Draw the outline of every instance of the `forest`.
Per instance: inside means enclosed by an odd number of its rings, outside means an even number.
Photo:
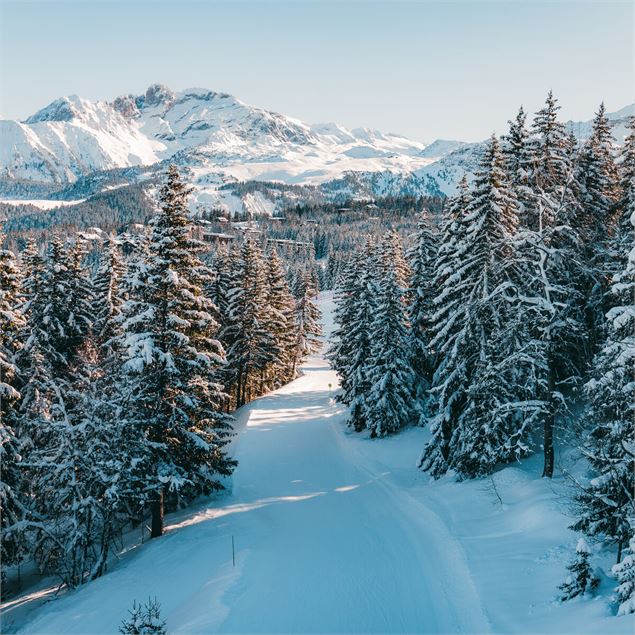
[[[573,432],[591,475],[576,484],[574,530],[582,536],[559,594],[563,601],[591,592],[596,583],[585,538],[614,552],[619,613],[635,612],[634,461],[635,255],[635,122],[617,155],[603,105],[597,112],[589,140],[579,143],[558,119],[558,101],[550,94],[530,124],[522,107],[503,136],[489,139],[473,182],[463,178],[455,196],[289,205],[281,218],[248,218],[243,232],[215,209],[193,218],[188,209],[188,186],[176,166],[170,166],[156,205],[136,186],[92,199],[87,218],[70,220],[77,228],[102,227],[99,240],[81,233],[62,239],[55,216],[41,219],[30,207],[18,211],[6,226],[9,247],[0,252],[0,353],[2,412],[2,574],[30,562],[72,588],[104,575],[125,531],[148,523],[151,537],[163,535],[164,515],[222,489],[237,463],[227,452],[235,409],[296,379],[301,363],[322,345],[318,291],[335,289],[337,326],[327,354],[342,383],[337,399],[348,407],[347,425],[377,441],[413,426],[429,427],[431,437],[421,451],[418,467],[434,479],[453,474],[459,481],[488,477],[503,466],[542,452],[544,478],[553,478],[559,439]],[[202,220],[205,233],[233,231],[227,245],[199,240]],[[276,239],[304,244],[308,249],[292,253],[276,249]]]

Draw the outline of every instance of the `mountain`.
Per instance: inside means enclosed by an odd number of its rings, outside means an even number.
[[[482,144],[440,139],[428,145],[397,135],[364,128],[348,129],[333,123],[311,125],[286,116],[246,104],[233,96],[197,87],[177,92],[155,83],[142,95],[123,95],[110,102],[85,100],[77,96],[60,98],[21,122],[0,120],[0,195],[7,198],[30,199],[81,199],[113,187],[154,181],[169,161],[181,165],[194,187],[193,208],[223,207],[229,210],[274,211],[281,199],[311,197],[337,200],[355,196],[367,198],[404,194],[421,195],[452,194],[461,175],[473,173]],[[610,115],[618,137],[622,135],[632,106]],[[275,182],[277,188],[252,186],[261,191],[261,198],[247,197],[242,182]],[[567,126],[582,139],[589,133],[590,122],[568,122]]]

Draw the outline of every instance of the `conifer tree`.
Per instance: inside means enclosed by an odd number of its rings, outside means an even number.
[[[533,230],[538,230],[538,220],[535,213],[535,204],[532,198],[532,193],[530,185],[530,177],[532,169],[532,142],[529,131],[526,126],[526,114],[521,106],[515,120],[509,122],[509,132],[503,139],[502,149],[505,160],[505,166],[510,186],[514,192],[518,204],[519,226]]]
[[[404,302],[404,288],[399,285],[398,281],[403,275],[399,270],[399,258],[394,258],[395,246],[394,234],[384,239],[381,248],[382,269],[377,294],[377,301],[374,318],[371,324],[371,355],[368,361],[368,394],[363,396],[367,422],[372,437],[383,436],[394,433],[412,423],[415,417],[415,410],[411,388],[414,382],[414,375],[408,359],[406,321],[406,308]]]
[[[93,313],[94,319],[92,328],[93,332],[102,345],[108,346],[110,341],[117,335],[117,325],[124,299],[122,285],[122,281],[125,271],[125,266],[116,239],[111,236],[104,242],[100,256],[100,262],[93,281],[93,300],[94,308]]]
[[[338,339],[338,347],[332,356],[336,363],[336,369],[341,377],[342,393],[339,399],[351,407],[348,424],[358,432],[367,427],[368,422],[365,407],[365,398],[370,388],[369,365],[371,350],[372,327],[376,294],[375,248],[369,240],[364,249],[355,256],[350,266],[349,275],[343,288],[339,311],[337,316],[339,327],[336,332]]]
[[[238,408],[262,393],[262,375],[276,357],[276,342],[267,328],[270,317],[267,304],[267,283],[266,270],[261,248],[249,237],[242,245],[232,280],[233,285],[229,292],[227,314],[227,322],[221,334],[221,338],[227,348],[226,384],[234,394],[234,403]]]
[[[614,566],[612,570],[618,583],[616,590],[617,601],[619,602],[618,611],[618,616],[635,613],[635,536],[630,539],[630,546],[628,552],[620,562]]]
[[[590,245],[607,236],[607,231],[612,225],[612,217],[615,211],[615,206],[618,196],[618,179],[617,168],[613,156],[613,146],[614,142],[609,121],[606,116],[604,104],[601,103],[593,121],[591,135],[580,151],[577,180],[581,190],[581,204],[582,210],[581,219],[584,223],[585,237]]]
[[[16,358],[23,339],[25,323],[19,308],[21,301],[21,294],[20,290],[21,278],[16,259],[12,251],[0,249],[0,466],[0,516],[2,540],[0,546],[0,562],[2,566],[2,581],[4,581],[6,567],[20,563],[25,555],[25,546],[19,523],[27,517],[27,507],[23,498],[23,470],[21,469],[22,451],[20,439],[14,429],[16,425],[16,408],[20,398],[17,362]],[[4,236],[0,231],[0,244],[4,243]]]
[[[143,604],[137,604],[135,600],[132,608],[129,612],[130,616],[122,621],[119,631],[122,635],[166,635],[166,622],[161,618],[160,609],[160,605],[156,599],[149,599],[147,603]]]
[[[492,137],[476,178],[471,200],[460,224],[464,235],[458,233],[453,265],[436,299],[436,304],[441,307],[435,316],[438,323],[434,344],[438,343],[441,360],[434,379],[433,390],[437,397],[435,426],[432,439],[424,451],[421,465],[436,475],[442,473],[449,467],[457,468],[464,476],[474,476],[491,469],[482,467],[483,461],[489,466],[504,458],[501,453],[510,431],[494,424],[491,417],[497,414],[482,405],[489,399],[497,400],[495,381],[490,380],[495,348],[487,344],[505,321],[505,290],[509,285],[508,262],[513,255],[512,238],[518,222],[516,201],[508,185],[501,150],[496,138]],[[477,385],[488,392],[484,394],[473,389]],[[449,439],[443,432],[444,424],[450,432]]]
[[[308,272],[306,272],[297,279],[295,291],[296,298],[295,317],[295,335],[294,350],[291,376],[294,377],[299,366],[307,356],[319,350],[321,343],[322,328],[320,323],[321,317],[321,312],[315,301],[318,292],[313,276]]]
[[[583,241],[582,255],[589,266],[585,290],[586,300],[585,312],[591,350],[595,350],[597,342],[601,339],[605,312],[606,282],[608,278],[610,237],[615,231],[616,204],[619,194],[617,169],[613,157],[613,145],[614,141],[602,102],[593,122],[591,135],[580,151],[576,177],[576,182],[579,188],[580,208],[578,223]]]
[[[145,442],[146,466],[146,489],[152,496],[152,537],[159,536],[163,530],[164,496],[183,499],[222,488],[217,476],[231,473],[234,463],[224,454],[231,427],[228,417],[221,412],[226,396],[214,377],[224,360],[224,351],[214,335],[218,327],[212,316],[214,309],[211,300],[202,294],[202,288],[210,274],[197,255],[205,246],[191,239],[187,205],[188,190],[174,165],[169,167],[166,184],[161,189],[159,213],[151,220],[152,232],[147,249],[147,260],[143,274],[143,284],[137,287],[133,296],[123,304],[123,331],[119,342],[125,351],[124,369],[131,374],[130,402],[140,444]]]
[[[327,355],[332,366],[339,376],[342,393],[336,398],[346,404],[350,403],[349,395],[351,375],[349,371],[349,366],[353,353],[353,344],[351,334],[355,312],[361,289],[358,272],[363,269],[358,267],[358,261],[361,257],[361,252],[356,252],[346,264],[336,285],[334,297],[335,301],[334,321],[335,327]]]
[[[430,349],[431,329],[431,318],[433,307],[433,286],[434,266],[438,245],[438,237],[431,226],[430,214],[424,211],[419,219],[416,233],[414,237],[414,246],[408,254],[409,266],[412,273],[409,284],[412,298],[408,310],[408,321],[410,325],[408,332],[408,343],[407,348],[410,366],[415,374],[416,387],[413,393],[416,399],[422,402],[427,396],[427,391],[430,386],[435,362],[433,353]]]
[[[431,325],[430,349],[434,350],[437,362],[432,379],[429,408],[432,412],[430,423],[431,439],[424,449],[420,461],[420,467],[437,477],[449,470],[450,444],[456,424],[456,420],[465,400],[466,358],[456,353],[463,344],[464,332],[468,308],[461,278],[464,270],[463,264],[469,253],[466,217],[472,201],[466,177],[462,176],[456,196],[451,199],[445,209],[432,284],[434,289],[433,310],[430,317]]]
[[[269,388],[276,388],[292,379],[293,354],[295,326],[295,302],[288,285],[284,268],[282,261],[275,250],[271,251],[269,258],[267,273],[267,306],[269,314],[266,327],[268,332],[273,336],[275,356],[270,365],[271,382]]]
[[[566,601],[578,596],[591,592],[598,585],[599,581],[594,575],[589,561],[590,551],[588,546],[584,539],[581,537],[576,546],[576,555],[575,559],[567,568],[570,573],[565,582],[559,587],[562,592],[560,597],[561,601]]]
[[[580,376],[587,357],[588,339],[584,324],[582,295],[588,273],[581,263],[580,252],[582,244],[577,226],[579,207],[575,191],[574,167],[572,163],[572,147],[563,124],[558,121],[558,104],[550,91],[545,105],[536,115],[533,125],[534,136],[531,179],[532,198],[535,208],[532,212],[537,220],[537,230],[530,242],[536,252],[527,259],[534,262],[534,297],[539,298],[541,310],[536,325],[542,345],[542,354],[546,362],[543,394],[538,394],[538,399],[546,404],[543,420],[543,443],[544,461],[543,476],[551,477],[555,468],[554,432],[556,417],[561,410],[563,401],[559,387],[561,383]]]
[[[635,365],[635,249],[625,238],[616,242],[627,251],[621,258],[626,264],[625,270],[614,276],[611,288],[615,305],[607,313],[608,334],[605,343],[593,361],[590,381],[584,386],[589,404],[586,417],[591,425],[582,450],[593,471],[593,478],[578,496],[580,516],[574,527],[593,537],[617,545],[617,561],[621,559],[621,551],[631,536],[631,524],[635,514],[635,459],[632,441],[635,436],[635,402],[633,398],[633,369]],[[635,223],[635,208],[631,201],[631,207],[622,211]],[[626,223],[622,222],[619,227],[624,228]]]

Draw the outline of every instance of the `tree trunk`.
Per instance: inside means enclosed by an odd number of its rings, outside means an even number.
[[[553,434],[555,422],[556,410],[554,401],[555,379],[552,363],[550,363],[548,382],[549,400],[549,411],[544,422],[544,436],[543,440],[544,456],[544,462],[543,477],[552,478],[554,469],[554,451]]]
[[[237,376],[236,391],[236,409],[243,405],[241,402],[242,391],[243,373],[243,369],[241,365],[238,370]]]
[[[622,540],[619,540],[618,543],[617,559],[617,563],[618,565],[621,561],[622,557],[622,553],[623,545]]]
[[[151,538],[160,537],[163,533],[164,507],[164,496],[163,487],[160,490],[156,492],[151,504],[151,512],[152,516],[151,527]]]

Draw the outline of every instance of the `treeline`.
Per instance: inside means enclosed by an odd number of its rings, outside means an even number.
[[[120,546],[122,532],[151,518],[151,536],[160,536],[163,530],[163,514],[222,488],[236,463],[226,454],[232,431],[231,409],[293,378],[301,361],[315,348],[320,331],[314,281],[310,275],[297,275],[292,295],[280,260],[273,251],[266,257],[250,239],[234,251],[217,255],[213,264],[207,262],[208,246],[194,240],[186,203],[189,191],[173,166],[160,193],[160,206],[146,233],[126,238],[124,255],[119,238],[106,239],[95,270],[88,269],[85,242],[53,239],[42,253],[32,242],[17,258],[11,250],[0,251],[0,440],[3,579],[7,569],[34,560],[41,572],[54,573],[71,588],[101,575],[107,568],[110,554]]]
[[[101,192],[78,204],[61,206],[48,210],[43,210],[27,203],[20,205],[0,203],[0,216],[3,220],[3,228],[7,236],[5,240],[7,248],[17,251],[22,251],[30,240],[42,245],[54,234],[63,234],[72,235],[81,230],[97,227],[108,233],[120,233],[134,224],[146,224],[156,211],[156,202],[149,197],[142,185],[128,185],[111,190]]]
[[[300,363],[311,353],[318,349],[321,332],[319,310],[314,301],[319,289],[319,283],[312,268],[291,272],[293,289],[289,284],[283,262],[275,250],[271,250],[267,259],[257,242],[248,238],[241,245],[219,250],[214,257],[215,280],[209,292],[216,304],[221,325],[220,337],[227,352],[227,362],[222,370],[223,382],[230,396],[231,408],[239,407],[258,396],[281,386],[294,378]]]
[[[580,147],[558,119],[558,106],[551,93],[528,129],[522,108],[504,138],[490,140],[471,188],[464,179],[444,210],[439,227],[425,214],[406,259],[392,234],[378,245],[371,242],[350,260],[338,286],[337,329],[331,359],[342,379],[342,400],[350,406],[350,424],[357,430],[370,429],[372,437],[391,434],[410,424],[428,424],[432,436],[421,454],[420,467],[436,478],[452,471],[462,479],[488,475],[504,464],[530,455],[538,443],[543,448],[545,478],[554,475],[554,432],[557,419],[570,417],[570,405],[584,406],[581,454],[589,461],[590,479],[578,484],[576,529],[616,550],[623,611],[634,611],[635,556],[623,552],[634,532],[635,384],[633,378],[635,351],[635,251],[632,244],[635,207],[635,132],[634,127],[617,157],[603,105],[595,116],[591,137]],[[568,596],[584,592],[590,583],[582,574]]]
[[[307,247],[295,252],[282,250],[280,255],[291,270],[310,268],[318,278],[321,289],[332,289],[345,263],[353,252],[364,244],[366,236],[380,236],[393,228],[408,245],[416,225],[416,218],[422,209],[427,209],[434,215],[440,214],[446,200],[440,197],[384,197],[373,201],[350,200],[340,205],[329,203],[297,203],[284,209],[276,220],[266,216],[256,217],[255,222],[261,232],[260,243],[265,246],[268,241],[279,239],[304,243]],[[204,211],[201,216],[208,224],[210,231],[221,233],[234,232],[225,213],[219,210]],[[233,221],[249,219],[234,216]],[[218,221],[219,216],[226,220]]]

